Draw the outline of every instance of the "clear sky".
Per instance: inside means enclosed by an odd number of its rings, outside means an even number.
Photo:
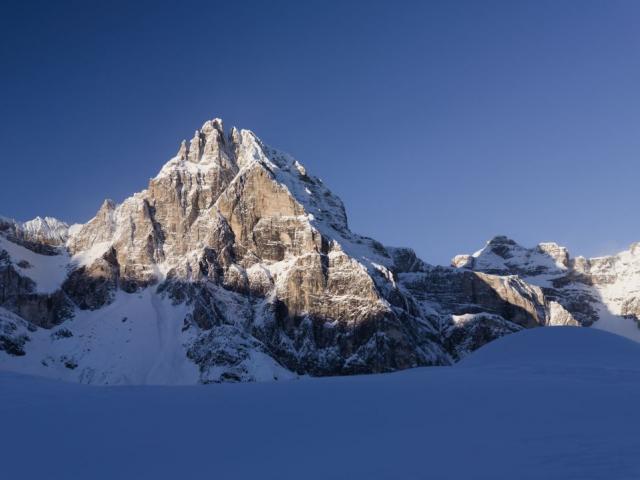
[[[141,189],[204,120],[222,116],[226,125],[252,129],[266,142],[293,154],[345,201],[352,229],[388,244],[411,246],[427,261],[446,264],[454,254],[474,251],[495,234],[507,234],[527,246],[553,240],[566,245],[576,254],[595,255],[615,252],[640,239],[638,215],[640,188],[640,1],[566,1],[312,2],[187,1],[165,2],[38,2],[4,0],[0,8],[0,214],[24,220],[37,215],[51,215],[73,223],[90,219],[105,197],[119,201]]]

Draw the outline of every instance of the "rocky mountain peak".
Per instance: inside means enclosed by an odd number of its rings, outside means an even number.
[[[584,325],[593,325],[640,340],[640,301],[640,249],[637,242],[627,250],[611,256],[588,258],[581,256],[571,258],[567,249],[553,242],[543,242],[532,248],[526,248],[516,244],[501,242],[497,245],[490,243],[486,247],[471,255],[457,255],[452,262],[454,266],[480,272],[507,275],[517,275],[523,278],[529,283],[540,287],[548,298],[557,302],[580,323]]]
[[[68,224],[53,217],[42,217],[38,216],[30,221],[23,222],[20,229],[29,237],[35,241],[54,244],[63,244],[67,237]]]
[[[5,217],[0,217],[0,233],[2,233],[13,241],[18,243],[27,248],[41,253],[50,254],[55,254],[57,247],[63,246],[68,237],[69,225],[53,217],[42,217],[38,216],[30,221],[21,222]]]
[[[117,205],[115,201],[108,198],[104,200],[99,209],[98,214],[105,214],[109,212],[113,211],[116,209]]]
[[[328,375],[387,371],[422,365],[446,365],[498,336],[536,326],[577,323],[575,309],[545,286],[528,283],[528,278],[563,278],[570,263],[567,250],[550,242],[529,250],[503,235],[492,238],[478,253],[456,257],[452,263],[465,269],[428,266],[409,249],[388,247],[350,231],[343,202],[291,155],[264,144],[252,131],[233,128],[226,135],[220,118],[205,122],[143,189],[118,204],[106,199],[92,220],[70,229],[45,217],[28,226],[0,227],[0,306],[22,319],[11,317],[11,341],[21,346],[12,351],[36,356],[32,363],[15,363],[17,369],[30,368],[40,374],[95,383],[181,383],[285,379],[299,374]],[[29,232],[32,247],[46,245],[49,250],[26,255],[15,232]],[[61,232],[54,249],[45,237],[34,232]],[[585,269],[603,269],[602,264],[585,262]]]
[[[555,261],[557,265],[560,265],[565,268],[569,268],[570,256],[568,250],[566,247],[561,246],[554,242],[542,242],[537,245],[537,250],[541,253],[550,257]]]
[[[454,256],[451,262],[451,266],[457,268],[461,268],[472,269],[474,265],[475,261],[475,256],[468,254],[460,254],[455,256]]]
[[[510,246],[514,246],[518,244],[512,239],[505,235],[497,235],[493,237],[487,242],[487,246],[491,246],[492,247],[497,246],[501,246],[505,245]]]
[[[464,254],[455,256],[451,264],[455,267],[476,270],[488,273],[505,275],[519,275],[525,277],[543,274],[561,274],[569,265],[569,255],[567,249],[552,242],[541,243],[534,248],[523,247],[514,240],[502,235],[490,239],[483,248],[472,255]]]
[[[216,119],[205,122],[200,129],[195,131],[194,135],[187,148],[186,141],[181,146],[178,155],[184,157],[182,160],[187,160],[193,163],[214,164],[228,166],[229,162],[233,162],[233,156],[226,138],[224,132],[222,120]]]
[[[187,140],[182,140],[178,151],[176,155],[177,158],[181,161],[186,161],[188,158],[189,147],[186,141]]]

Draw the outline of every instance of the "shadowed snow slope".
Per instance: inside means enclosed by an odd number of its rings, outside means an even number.
[[[640,344],[615,334],[595,329],[571,327],[552,327],[552,328],[521,331],[506,337],[501,338],[484,346],[460,362],[460,367],[525,366],[572,366],[623,369],[640,369]]]
[[[640,395],[640,354],[634,344],[598,330],[556,327],[512,334],[478,351],[458,367],[420,368],[392,374],[296,380],[272,383],[224,384],[195,387],[97,387],[59,382],[5,372],[0,373],[0,421],[4,434],[0,436],[2,478],[38,479],[113,478],[189,479],[202,478],[237,479],[464,479],[640,479],[638,422]]]

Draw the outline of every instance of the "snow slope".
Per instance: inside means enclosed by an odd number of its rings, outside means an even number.
[[[193,341],[195,333],[191,330],[183,330],[185,317],[190,310],[186,304],[173,305],[170,300],[157,294],[151,289],[146,289],[132,294],[119,291],[112,303],[99,310],[77,310],[74,318],[51,330],[41,328],[28,333],[30,340],[24,346],[28,354],[21,356],[12,356],[0,351],[0,370],[15,371],[57,379],[88,384],[113,385],[180,385],[197,384],[200,377],[198,366],[187,357],[187,344]],[[259,381],[272,380],[276,377],[285,379],[294,376],[269,357],[258,352],[253,352],[243,365],[252,379]]]
[[[636,366],[632,363],[624,364],[631,359],[640,358],[640,344],[619,335],[591,328],[567,327],[550,327],[518,332],[495,340],[482,347],[459,363],[459,367],[529,367],[550,368],[567,366],[594,369],[640,369],[640,365]]]
[[[630,339],[640,343],[640,327],[637,322],[629,320],[611,312],[610,309],[603,305],[598,307],[598,313],[599,319],[594,323],[592,328],[610,332]]]
[[[181,479],[209,478],[230,479],[428,479],[549,479],[640,479],[638,423],[640,419],[640,346],[596,329],[558,328],[526,330],[487,345],[456,367],[424,368],[383,375],[292,380],[287,382],[212,385],[195,387],[92,387],[0,372],[0,420],[4,434],[0,436],[1,471],[4,478]],[[585,368],[566,368],[568,361]]]
[[[148,289],[136,294],[118,293],[114,302],[100,310],[76,311],[76,317],[51,330],[38,329],[28,335],[32,338],[25,346],[28,352],[40,353],[21,356],[2,355],[0,363],[0,369],[17,371],[37,375],[45,375],[52,378],[85,383],[116,384],[177,384],[196,383],[198,376],[197,366],[188,360],[182,343],[186,338],[180,333],[186,311],[185,305],[174,306]]]
[[[13,263],[20,274],[29,278],[35,282],[36,286],[36,291],[40,293],[52,293],[59,289],[68,274],[69,268],[69,256],[65,251],[61,251],[59,255],[44,255],[36,253],[1,236],[0,237],[0,251],[3,250],[7,251]]]

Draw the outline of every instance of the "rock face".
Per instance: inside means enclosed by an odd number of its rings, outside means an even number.
[[[452,261],[452,265],[461,269],[500,275],[516,275],[528,283],[539,286],[547,299],[555,304],[552,315],[558,323],[578,323],[585,326],[593,325],[627,335],[640,341],[640,332],[630,320],[637,322],[640,318],[640,248],[636,242],[627,250],[613,256],[590,258],[579,257],[571,258],[567,249],[554,243],[542,243],[533,248],[526,248],[503,236],[498,236],[489,241],[485,247],[472,255],[457,255]]]
[[[20,223],[12,219],[8,219],[0,216],[0,233],[8,239],[15,243],[23,246],[37,253],[48,255],[54,255],[58,253],[57,247],[63,246],[68,236],[69,226],[65,223],[51,217],[47,217],[43,218],[39,217],[29,221]]]
[[[90,383],[180,383],[267,380],[303,375],[336,375],[390,371],[424,365],[447,365],[494,338],[525,328],[559,324],[587,324],[590,312],[580,313],[579,295],[564,295],[582,275],[602,284],[608,280],[606,262],[586,261],[578,268],[565,250],[553,244],[542,244],[532,252],[501,236],[493,240],[488,254],[456,257],[455,267],[434,267],[423,262],[409,249],[391,248],[350,231],[342,201],[292,157],[263,144],[251,131],[232,129],[227,135],[219,118],[205,123],[144,189],[118,204],[107,199],[90,222],[72,227],[48,217],[21,224],[7,219],[0,223],[0,305],[6,313],[0,363],[8,368]],[[527,279],[557,274],[559,285],[535,285]],[[621,302],[620,311],[638,312],[638,301]]]

